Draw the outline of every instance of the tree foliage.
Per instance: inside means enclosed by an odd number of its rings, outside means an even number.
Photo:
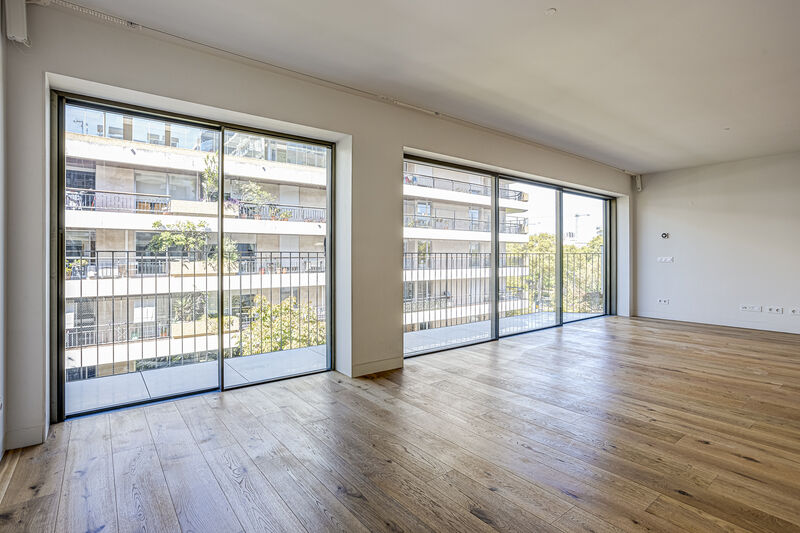
[[[249,313],[250,324],[243,330],[240,339],[241,355],[250,355],[320,345],[326,343],[326,327],[325,320],[318,317],[315,309],[306,305],[299,305],[294,297],[287,298],[279,303],[270,303],[269,298],[259,295],[254,298],[254,304]]]
[[[507,243],[506,263],[511,267],[511,274],[505,278],[507,291],[520,290],[527,292],[528,308],[525,313],[540,311],[555,311],[556,297],[556,242],[555,235],[550,233],[541,233],[529,236],[529,241],[524,243]],[[585,313],[602,312],[603,298],[603,235],[598,235],[583,246],[564,245],[562,257],[563,271],[563,312]],[[527,273],[520,275],[514,275],[513,266],[527,266]]]
[[[207,154],[204,161],[205,165],[204,169],[201,174],[201,189],[204,201],[209,202],[217,201],[219,196],[219,182],[218,159],[216,154]]]
[[[187,219],[170,224],[165,224],[160,221],[153,222],[153,229],[158,231],[148,244],[148,249],[156,255],[171,252],[179,252],[186,255],[181,260],[202,261],[207,259],[211,268],[216,264],[217,258],[216,247],[210,247],[208,238],[211,231],[206,222],[202,220],[196,223]],[[239,255],[236,241],[226,236],[223,240],[223,259],[226,269],[230,270],[238,263]]]

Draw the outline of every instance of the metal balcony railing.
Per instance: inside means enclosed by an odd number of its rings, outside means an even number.
[[[403,266],[405,271],[417,274],[406,277],[404,292],[403,308],[405,313],[412,313],[413,320],[405,322],[405,330],[429,329],[489,320],[492,312],[491,275],[485,271],[491,266],[491,253],[440,253],[404,252]],[[522,252],[518,253],[500,253],[498,259],[499,271],[498,312],[500,318],[537,313],[555,313],[557,309],[556,253],[550,252]],[[604,308],[603,253],[573,253],[565,252],[562,257],[563,273],[563,312],[573,314],[603,314]],[[426,274],[434,271],[436,275],[432,277]]]
[[[436,177],[407,172],[403,174],[405,184],[471,194],[475,194],[485,196],[491,196],[491,187],[488,185],[468,182],[446,178]],[[500,198],[521,201],[527,201],[528,195],[522,191],[513,190],[501,186],[498,192]]]
[[[466,219],[451,217],[446,217],[423,215],[404,215],[404,227],[423,228],[449,230],[488,232],[491,230],[491,222],[477,219]],[[505,221],[500,223],[499,230],[501,233],[512,234],[522,234],[527,233],[527,219],[519,217],[507,217]]]
[[[309,207],[281,204],[259,204],[240,202],[238,204],[239,218],[283,221],[304,222],[325,223],[327,219],[326,208],[314,207]]]
[[[188,276],[193,277],[209,275],[216,276],[217,258],[213,252],[203,251],[169,251],[159,254],[148,252],[124,251],[94,251],[81,254],[69,254],[66,259],[65,280],[90,280],[153,277],[158,276]],[[325,273],[325,252],[280,252],[270,251],[262,252],[241,251],[224,258],[224,275],[256,275],[302,273]]]
[[[65,192],[65,207],[69,210],[80,210],[158,214],[168,214],[172,212],[170,195],[162,195],[88,189],[67,188]],[[327,220],[326,207],[312,207],[272,203],[260,204],[228,200],[226,204],[226,210],[233,210],[238,217],[247,219],[323,223]],[[183,203],[181,209],[187,211],[187,204]],[[196,200],[199,204],[202,200]]]
[[[217,300],[217,257],[213,251],[146,254],[129,251],[97,251],[68,257],[65,268],[66,288],[64,345],[67,352],[68,379],[73,380],[204,361],[216,358],[219,320]],[[326,259],[325,252],[241,252],[223,258],[223,340],[226,358],[314,346],[325,342],[326,290],[324,278]]]
[[[127,192],[117,192],[89,189],[81,189],[67,188],[65,194],[65,208],[69,210],[80,210],[149,213],[168,213],[170,197],[166,195],[131,193]]]

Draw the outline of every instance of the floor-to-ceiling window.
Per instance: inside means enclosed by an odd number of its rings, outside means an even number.
[[[609,199],[565,190],[561,187],[408,157],[404,165],[404,351],[407,356],[557,325],[606,313],[606,217]]]
[[[600,315],[606,313],[605,262],[605,242],[606,234],[605,213],[607,201],[599,198],[566,192],[563,195],[563,253],[562,257],[563,269],[563,321],[567,322]]]
[[[232,271],[223,278],[225,321],[225,387],[327,369],[328,363],[326,314],[327,288],[326,272],[327,192],[330,149],[319,145],[285,140],[226,128],[224,139],[225,166],[224,171],[224,208],[226,212],[223,245]],[[271,161],[280,162],[267,168],[263,165]]]
[[[536,185],[522,181],[500,178],[498,200],[500,227],[510,231],[499,233],[499,266],[498,270],[499,288],[498,295],[499,335],[505,335],[557,325],[557,285],[556,268],[557,226],[556,221],[558,195],[556,189]]]
[[[63,416],[193,392],[250,383],[326,369],[332,364],[328,347],[329,205],[332,146],[269,135],[198,121],[170,118],[141,111],[60,97],[59,101],[59,226],[59,386]]]
[[[403,289],[404,350],[407,355],[490,338],[492,334],[493,289],[491,272],[492,222],[492,178],[487,175],[416,161],[406,161],[404,165],[404,259]]]

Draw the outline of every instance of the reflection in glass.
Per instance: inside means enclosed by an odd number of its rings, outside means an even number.
[[[225,330],[223,337],[225,349],[225,387],[261,381],[326,369],[329,365],[327,353],[326,271],[327,199],[330,153],[328,148],[307,144],[293,143],[256,134],[226,130],[224,140],[225,159],[224,248],[226,263],[223,280]],[[283,155],[290,143],[296,152],[319,154],[319,159],[282,158],[276,162],[274,147],[284,147]]]
[[[606,201],[596,198],[567,193],[563,194],[563,321],[567,322],[605,314],[604,249],[605,245],[604,222]]]
[[[491,176],[416,162],[404,161],[404,229],[403,290],[404,352],[406,356],[426,351],[490,338],[493,303],[491,276]],[[500,231],[513,231],[519,229],[510,225]]]
[[[64,112],[65,200],[64,328],[65,410],[67,415],[218,387],[217,222],[217,200],[212,196],[201,196],[198,183],[218,189],[215,146],[219,147],[219,132],[157,119],[99,110],[83,105],[67,104]],[[166,141],[172,130],[195,138],[188,150]]]
[[[499,182],[499,216],[501,225],[513,220],[524,225],[526,232],[500,233],[499,244],[499,296],[498,307],[500,336],[557,325],[556,250],[556,190],[535,185],[501,178]]]

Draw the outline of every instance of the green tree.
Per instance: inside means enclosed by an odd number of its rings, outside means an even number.
[[[254,304],[249,313],[250,323],[242,332],[239,338],[242,356],[320,345],[326,342],[326,327],[325,320],[317,317],[316,310],[309,306],[298,304],[295,298],[291,297],[285,299],[279,303],[271,303],[268,298],[259,295],[254,298]]]
[[[203,201],[210,202],[217,201],[219,194],[219,182],[218,159],[216,154],[207,154],[204,161],[205,167],[201,174],[201,188],[203,197]]]
[[[525,290],[528,296],[528,305],[526,309],[520,310],[519,314],[530,313],[538,311],[555,311],[555,291],[556,283],[555,256],[556,244],[555,235],[550,233],[540,233],[529,236],[528,242],[522,243],[507,243],[506,264],[511,275],[506,275],[506,291]],[[514,267],[527,267],[527,273],[520,275],[515,275]]]
[[[185,258],[181,254],[181,260],[200,261],[207,259],[211,268],[216,264],[217,258],[216,250],[206,254],[210,229],[205,221],[195,222],[184,220],[171,224],[165,224],[160,221],[155,221],[152,228],[158,231],[148,244],[148,250],[157,255],[175,251],[187,254]],[[223,259],[226,269],[230,270],[237,264],[239,257],[236,241],[226,236],[223,240]]]
[[[529,300],[529,308],[523,312],[555,311],[556,281],[556,239],[553,233],[541,233],[530,236],[527,243],[507,243],[506,263],[512,274],[506,277],[506,290],[526,289]],[[602,235],[598,235],[583,246],[564,245],[562,257],[563,279],[563,299],[565,312],[588,313],[602,311],[603,269],[604,240]],[[513,266],[528,266],[525,275],[514,276]]]

